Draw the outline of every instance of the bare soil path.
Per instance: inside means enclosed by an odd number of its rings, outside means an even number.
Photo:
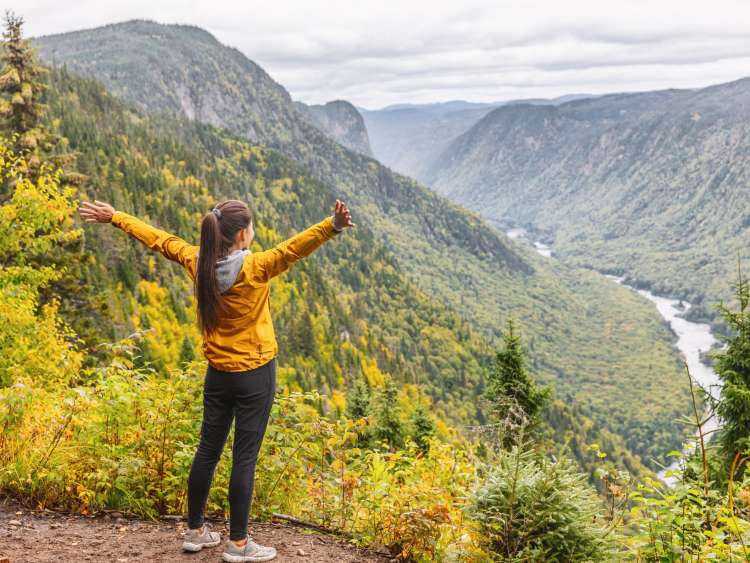
[[[32,511],[6,498],[0,497],[0,563],[61,563],[96,562],[132,563],[139,562],[165,563],[182,562],[197,563],[221,561],[222,546],[205,549],[196,554],[183,553],[181,549],[181,535],[185,529],[185,521],[169,521],[151,522],[120,517],[116,514],[93,517],[64,514],[50,511],[38,512]],[[259,544],[276,546],[278,554],[276,562],[315,563],[331,562],[344,563],[384,563],[392,560],[390,556],[371,550],[360,549],[340,538],[311,531],[286,523],[250,522],[250,533]],[[215,521],[210,523],[212,529],[220,532],[223,540],[229,534],[225,523]]]

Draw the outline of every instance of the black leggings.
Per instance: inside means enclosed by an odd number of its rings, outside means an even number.
[[[268,421],[276,389],[276,361],[274,357],[267,363],[252,370],[241,372],[223,372],[209,366],[206,373],[203,393],[204,410],[200,441],[192,465],[188,481],[188,525],[192,530],[203,526],[203,515],[215,467],[219,460],[234,417],[235,431],[233,447],[232,469],[229,487],[230,522],[230,540],[240,540],[246,537],[254,483],[255,466]]]

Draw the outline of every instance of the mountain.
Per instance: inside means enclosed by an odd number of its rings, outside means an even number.
[[[72,71],[97,78],[112,92],[155,116],[166,111],[224,128],[228,134],[260,144],[299,166],[300,174],[348,202],[358,225],[387,251],[399,273],[437,305],[455,311],[456,318],[476,330],[492,348],[507,318],[513,315],[521,327],[534,371],[543,382],[555,382],[558,396],[581,407],[596,423],[624,437],[629,448],[643,455],[659,455],[681,445],[681,429],[674,420],[688,409],[687,394],[669,333],[650,305],[631,292],[592,273],[545,260],[465,210],[409,178],[400,176],[376,161],[336,143],[301,116],[287,92],[256,65],[199,28],[134,21],[83,31],[40,38],[35,41],[46,61],[64,64]],[[410,338],[416,338],[424,350],[441,350],[431,364],[446,369],[446,375],[417,370],[410,377],[433,380],[444,403],[470,381],[476,381],[475,391],[482,389],[481,375],[474,374],[459,349],[448,343],[459,326],[447,324],[400,331],[386,324],[381,332],[384,345],[404,350]],[[304,206],[324,201],[288,194],[290,184],[281,182],[270,191],[274,200],[285,201],[298,213],[313,213]],[[155,180],[149,175],[139,177],[145,186],[123,202],[137,210],[163,195],[148,192]],[[225,179],[218,195],[244,197],[246,181],[238,174],[234,183]],[[251,169],[256,166],[244,148],[237,155],[217,155],[216,167],[220,170],[237,159]],[[349,264],[345,255],[338,257],[338,267],[369,274],[367,259]],[[192,169],[195,151],[187,150],[168,160],[183,162]],[[177,189],[166,199],[180,205],[186,200]],[[468,402],[456,418],[468,417],[477,407]],[[409,319],[412,305],[404,300],[398,310]],[[184,219],[185,213],[170,207],[165,216]],[[198,138],[210,148],[218,141],[199,133]],[[357,307],[371,307],[378,299],[375,287],[371,302],[358,302]],[[168,145],[180,138],[172,135],[159,141]],[[206,197],[198,209],[207,209],[213,197]],[[272,172],[279,166],[274,158],[269,160]],[[382,291],[392,282],[381,280]],[[215,176],[205,176],[209,186]]]
[[[453,140],[465,132],[491,110],[494,106],[484,106],[441,112],[415,106],[375,111],[363,111],[362,115],[368,131],[373,152],[380,161],[399,172],[422,181],[435,156],[443,153]]]
[[[473,103],[462,101],[455,101],[431,104],[395,104],[379,110],[361,110],[369,134],[375,157],[395,170],[422,181],[428,180],[427,171],[436,165],[436,161],[454,140],[469,129],[488,113],[498,107],[522,103],[529,103],[539,105],[556,105],[570,100],[591,97],[583,94],[550,99],[518,100],[488,103]]]
[[[448,113],[470,109],[492,108],[503,104],[505,102],[495,102],[483,103],[469,102],[462,100],[454,100],[452,101],[422,104],[405,103],[393,104],[384,107],[379,110],[365,110],[374,113],[408,109],[411,110],[418,110],[430,113]]]
[[[349,149],[368,156],[373,156],[366,127],[362,117],[357,109],[349,102],[342,100],[330,101],[324,105],[307,105],[301,102],[295,102],[295,106],[306,119],[334,140]]]
[[[750,78],[697,90],[676,90],[612,95],[570,102],[557,106],[514,105],[495,109],[449,145],[423,176],[438,192],[481,212],[487,218],[500,223],[524,225],[545,234],[554,244],[555,253],[568,263],[626,275],[629,279],[660,293],[687,299],[698,306],[691,310],[698,318],[713,319],[713,303],[730,297],[728,279],[734,279],[738,253],[744,256],[750,228],[745,206],[750,178]]]
[[[417,402],[429,401],[444,433],[454,431],[444,423],[456,425],[482,417],[478,403],[484,381],[483,369],[492,355],[485,339],[449,308],[434,301],[405,275],[392,255],[367,226],[359,225],[344,244],[330,243],[271,283],[274,323],[280,347],[279,383],[293,390],[317,390],[329,399],[318,407],[328,412],[357,378],[364,377],[370,385],[378,385],[384,377],[393,377]],[[97,82],[79,78],[63,70],[52,72],[48,95],[49,119],[77,153],[77,168],[86,172],[93,191],[88,195],[102,198],[194,242],[199,236],[197,218],[217,199],[232,196],[250,201],[260,247],[265,247],[313,223],[334,195],[327,187],[306,176],[300,167],[272,150],[252,144],[213,127],[188,121],[183,116],[147,115],[112,96]],[[77,250],[86,282],[107,306],[97,319],[99,331],[110,341],[130,335],[135,329],[150,330],[143,343],[144,362],[166,375],[199,346],[189,286],[181,269],[148,251],[111,228],[89,228],[83,248]],[[636,475],[648,473],[637,456],[628,450],[623,439],[602,428],[559,399],[551,404],[545,418],[552,427],[549,448],[570,453],[591,477],[597,465],[585,445],[599,443],[616,463]]]
[[[495,108],[503,105],[519,103],[531,103],[543,105],[555,105],[574,100],[595,97],[589,94],[569,94],[553,98],[533,98],[491,102],[470,102],[463,100],[453,100],[445,102],[426,103],[422,104],[412,103],[401,103],[388,105],[378,110],[368,110],[364,108],[357,108],[361,111],[368,111],[375,113],[398,110],[411,109],[423,111],[430,113],[439,113],[443,114],[470,109]]]

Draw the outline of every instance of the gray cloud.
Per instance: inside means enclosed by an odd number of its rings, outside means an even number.
[[[290,2],[207,0],[128,1],[82,0],[68,2],[63,12],[50,0],[6,0],[10,7],[27,19],[27,32],[34,35],[62,32],[140,17],[168,23],[188,23],[207,28],[222,42],[237,48],[260,64],[296,98],[315,104],[340,97],[370,108],[398,102],[429,102],[461,98],[474,101],[556,96],[573,92],[597,93],[676,87],[697,87],[750,75],[750,3],[745,0],[631,0],[622,3],[609,0],[544,1],[478,0],[439,2],[420,0],[385,1],[378,4],[311,0]]]

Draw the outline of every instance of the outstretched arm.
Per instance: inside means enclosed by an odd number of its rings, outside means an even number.
[[[169,259],[187,267],[187,260],[195,254],[196,247],[190,245],[181,238],[154,227],[126,213],[117,211],[109,204],[95,200],[95,203],[83,202],[79,211],[80,215],[86,222],[95,223],[111,223],[135,238],[151,249],[159,252]]]
[[[343,202],[336,200],[334,214],[283,242],[271,249],[255,253],[255,263],[258,267],[260,277],[265,281],[287,270],[292,264],[310,254],[325,242],[329,240],[348,227],[354,227],[349,210]]]

